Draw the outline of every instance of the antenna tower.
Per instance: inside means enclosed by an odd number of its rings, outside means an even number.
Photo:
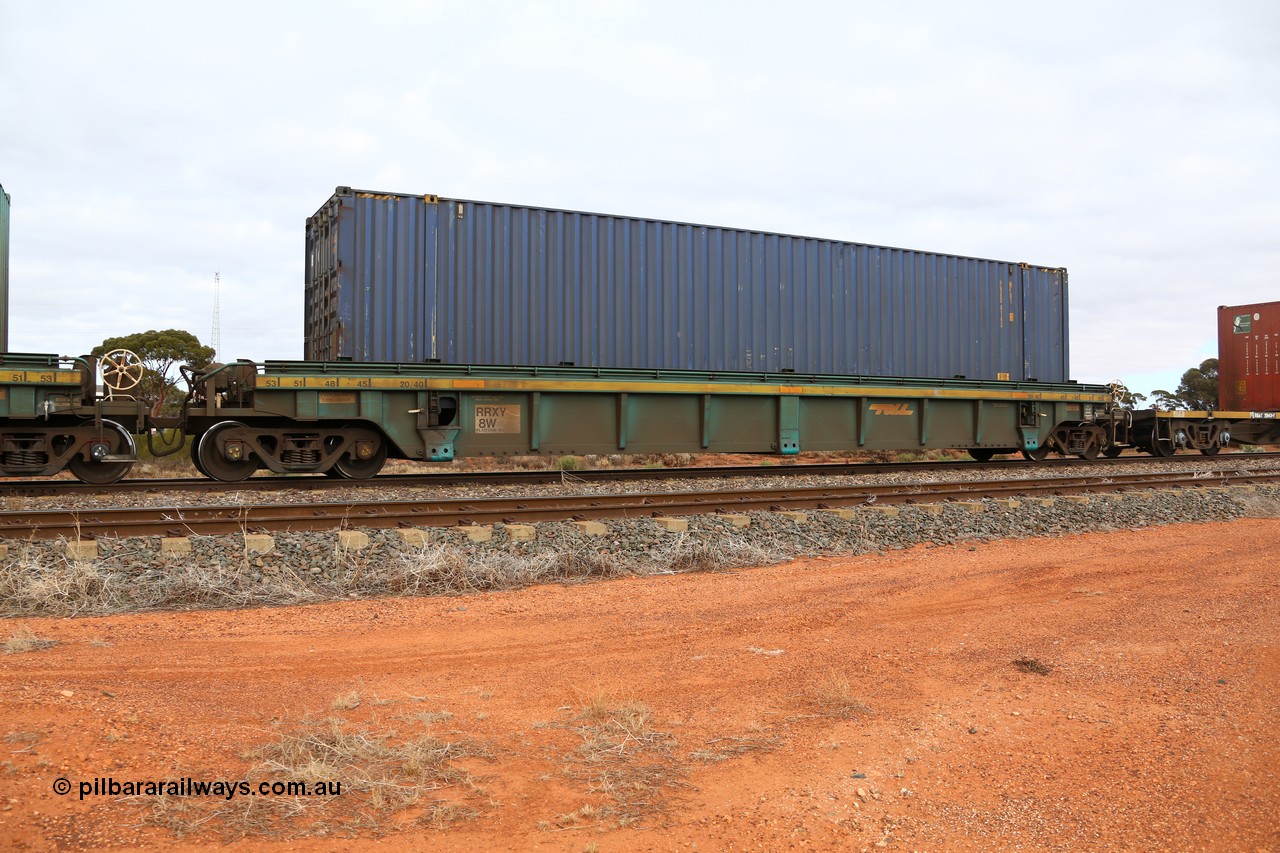
[[[211,345],[215,351],[215,360],[220,349],[220,273],[215,271],[214,284],[214,292],[211,339]]]

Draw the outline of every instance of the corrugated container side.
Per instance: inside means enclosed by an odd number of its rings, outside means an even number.
[[[1219,404],[1222,411],[1280,411],[1280,301],[1239,306],[1220,306],[1218,312],[1219,354]]]
[[[1068,375],[1066,272],[1060,269],[821,239],[635,218],[452,199],[341,190],[307,222],[306,355],[307,359],[403,362],[440,361],[479,364],[541,364],[719,371],[782,371],[852,375],[1063,381]]]

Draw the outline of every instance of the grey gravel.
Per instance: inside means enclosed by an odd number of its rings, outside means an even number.
[[[607,536],[588,536],[571,523],[542,523],[533,541],[513,540],[502,523],[494,526],[489,542],[472,542],[464,528],[430,529],[426,545],[408,545],[397,530],[368,529],[369,546],[356,552],[338,549],[336,532],[276,533],[274,549],[265,555],[246,550],[241,536],[191,536],[192,554],[180,558],[161,554],[159,538],[99,539],[99,559],[80,562],[66,559],[65,543],[53,541],[12,542],[0,562],[0,613],[7,615],[82,615],[155,609],[239,607],[399,595],[459,594],[553,582],[577,582],[610,577],[730,570],[781,562],[795,557],[879,553],[919,546],[939,547],[1000,539],[1051,536],[1177,523],[1219,521],[1251,516],[1280,517],[1280,487],[1232,487],[1174,491],[1142,491],[1091,497],[1087,503],[1064,499],[1025,502],[1012,510],[988,499],[981,513],[949,503],[900,507],[897,514],[860,507],[850,520],[814,510],[803,524],[772,512],[749,513],[750,527],[740,528],[718,515],[691,516],[687,533],[669,533],[649,518],[607,520]]]

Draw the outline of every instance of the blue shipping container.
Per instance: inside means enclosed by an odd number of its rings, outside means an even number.
[[[729,228],[417,195],[368,192],[341,188],[307,223],[305,358],[314,360],[549,365],[688,370],[810,373],[1058,382],[1068,379],[1067,273],[1065,269]]]

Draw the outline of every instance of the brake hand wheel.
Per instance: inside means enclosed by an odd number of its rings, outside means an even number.
[[[135,353],[126,349],[115,349],[103,355],[100,361],[103,384],[113,393],[124,392],[137,386],[141,381],[145,368],[140,357]]]

